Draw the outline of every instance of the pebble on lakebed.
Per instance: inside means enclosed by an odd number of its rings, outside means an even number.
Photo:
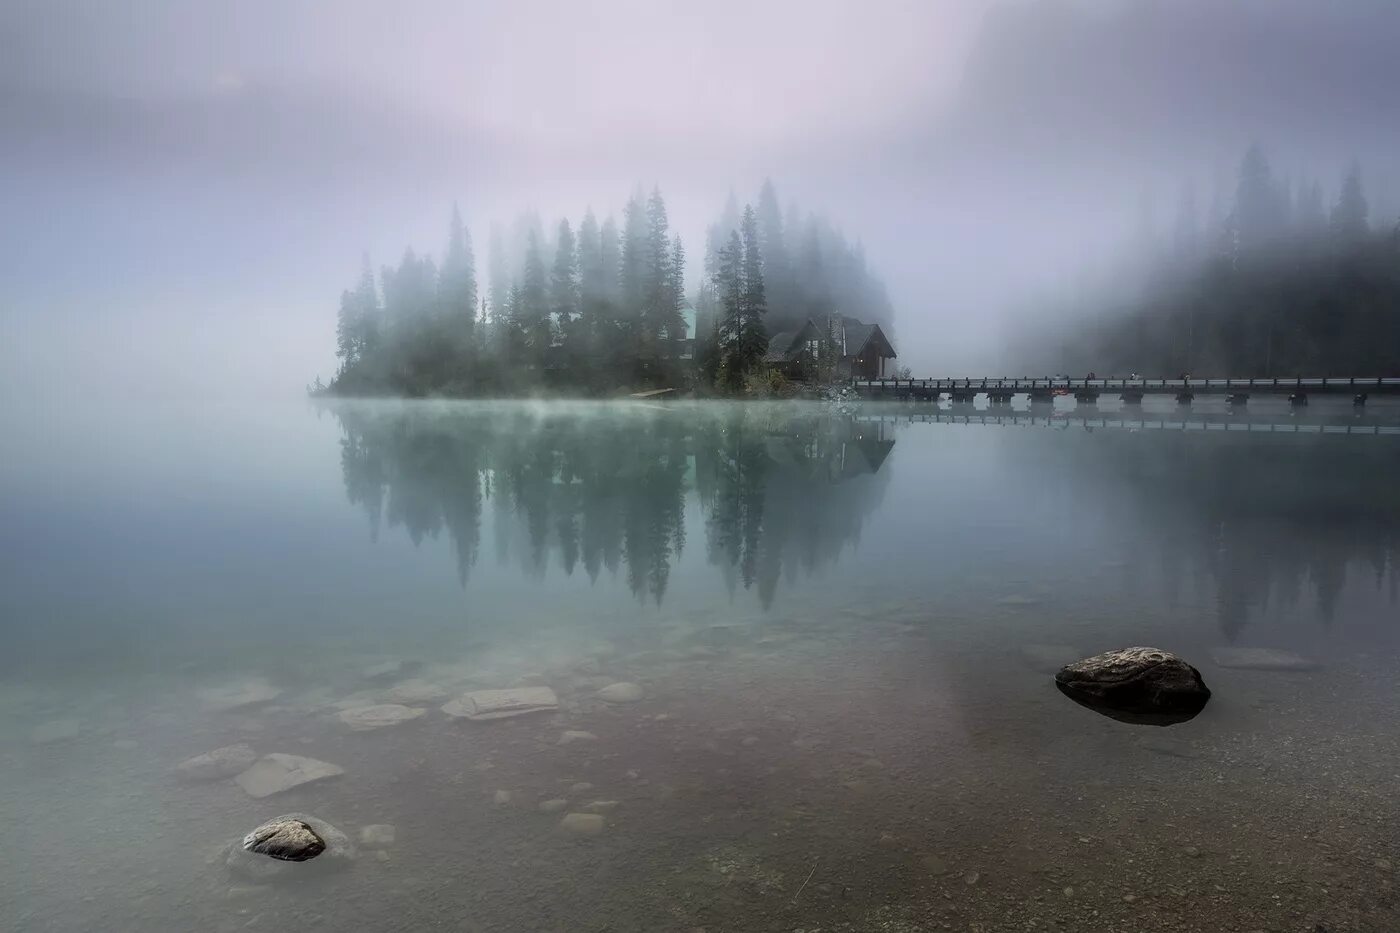
[[[347,867],[356,857],[356,849],[346,834],[333,825],[310,814],[295,812],[274,817],[247,834],[230,842],[224,851],[225,867],[236,876],[255,883],[264,883],[288,880]]]
[[[1141,724],[1168,725],[1192,719],[1204,708],[1211,695],[1198,670],[1179,657],[1161,649],[1146,647],[1131,647],[1107,652],[1069,664],[1055,675],[1056,686],[1073,700],[1104,715],[1122,721]]]

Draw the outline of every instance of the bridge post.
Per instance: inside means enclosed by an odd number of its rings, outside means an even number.
[[[1194,394],[1188,390],[1184,390],[1176,393],[1176,400],[1178,405],[1189,406],[1192,404],[1194,398]]]
[[[1302,407],[1308,405],[1308,396],[1304,393],[1299,391],[1289,395],[1289,402],[1294,407]]]
[[[1144,396],[1141,391],[1133,390],[1126,390],[1120,393],[1120,400],[1122,404],[1132,406],[1141,406]]]
[[[1230,394],[1226,398],[1227,404],[1234,406],[1245,406],[1249,399],[1249,393],[1235,392]]]

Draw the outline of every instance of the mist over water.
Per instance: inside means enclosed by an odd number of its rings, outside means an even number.
[[[1400,6],[1389,0],[808,0],[802,3],[402,2],[8,0],[0,10],[0,931],[43,933],[320,930],[643,933],[986,933],[1051,929],[1092,933],[1388,933],[1400,929],[1396,716],[1400,645],[1400,407],[1382,378],[1400,376]],[[859,401],[849,375],[1191,377],[1195,398],[1076,404]],[[1149,719],[1056,689],[1065,665],[1131,645],[1176,653],[1211,691],[1188,715]],[[1297,377],[1313,398],[1218,398],[1204,379]]]

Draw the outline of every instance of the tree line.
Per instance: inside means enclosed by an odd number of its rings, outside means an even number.
[[[1263,148],[1253,144],[1241,158],[1230,202],[1201,219],[1192,188],[1184,190],[1170,238],[1145,251],[1147,261],[1085,307],[1062,308],[1042,319],[1056,319],[1054,331],[1032,326],[1018,350],[1021,360],[1035,370],[1075,372],[1256,376],[1337,375],[1375,376],[1400,374],[1400,225],[1389,219],[1377,224],[1371,218],[1361,167],[1354,162],[1342,177],[1330,205],[1318,180],[1289,180],[1276,174]]]
[[[768,376],[761,365],[771,335],[839,312],[889,325],[894,314],[883,285],[867,268],[862,246],[850,243],[828,220],[790,206],[784,217],[772,183],[764,183],[756,206],[739,207],[733,195],[707,234],[702,274],[687,293],[687,254],[681,238],[672,231],[662,192],[635,193],[624,206],[621,222],[587,211],[576,227],[565,217],[548,231],[537,213],[523,213],[509,229],[494,225],[488,242],[486,287],[480,287],[472,237],[454,205],[441,262],[408,248],[398,263],[375,272],[366,257],[358,284],[342,293],[337,322],[338,371],[329,389],[338,395],[495,396],[540,392],[604,395],[622,388],[679,387],[732,395],[761,390]]]

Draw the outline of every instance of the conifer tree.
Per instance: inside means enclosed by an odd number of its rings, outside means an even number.
[[[522,276],[518,299],[517,317],[522,329],[529,361],[540,366],[544,365],[552,340],[552,333],[547,280],[539,237],[533,229],[528,229],[526,235],[526,246]]]
[[[1331,226],[1335,237],[1342,242],[1354,242],[1364,238],[1369,231],[1369,208],[1363,190],[1360,167],[1353,161],[1344,179],[1338,200],[1332,211]]]
[[[560,221],[557,237],[555,255],[551,278],[551,303],[554,320],[561,341],[569,352],[575,352],[579,338],[580,293],[579,288],[579,260],[575,244],[575,239],[567,219]]]
[[[463,224],[458,207],[454,203],[449,229],[448,243],[442,266],[439,283],[439,309],[446,336],[462,350],[470,349],[474,341],[477,307],[477,289],[473,252],[469,233]]]

